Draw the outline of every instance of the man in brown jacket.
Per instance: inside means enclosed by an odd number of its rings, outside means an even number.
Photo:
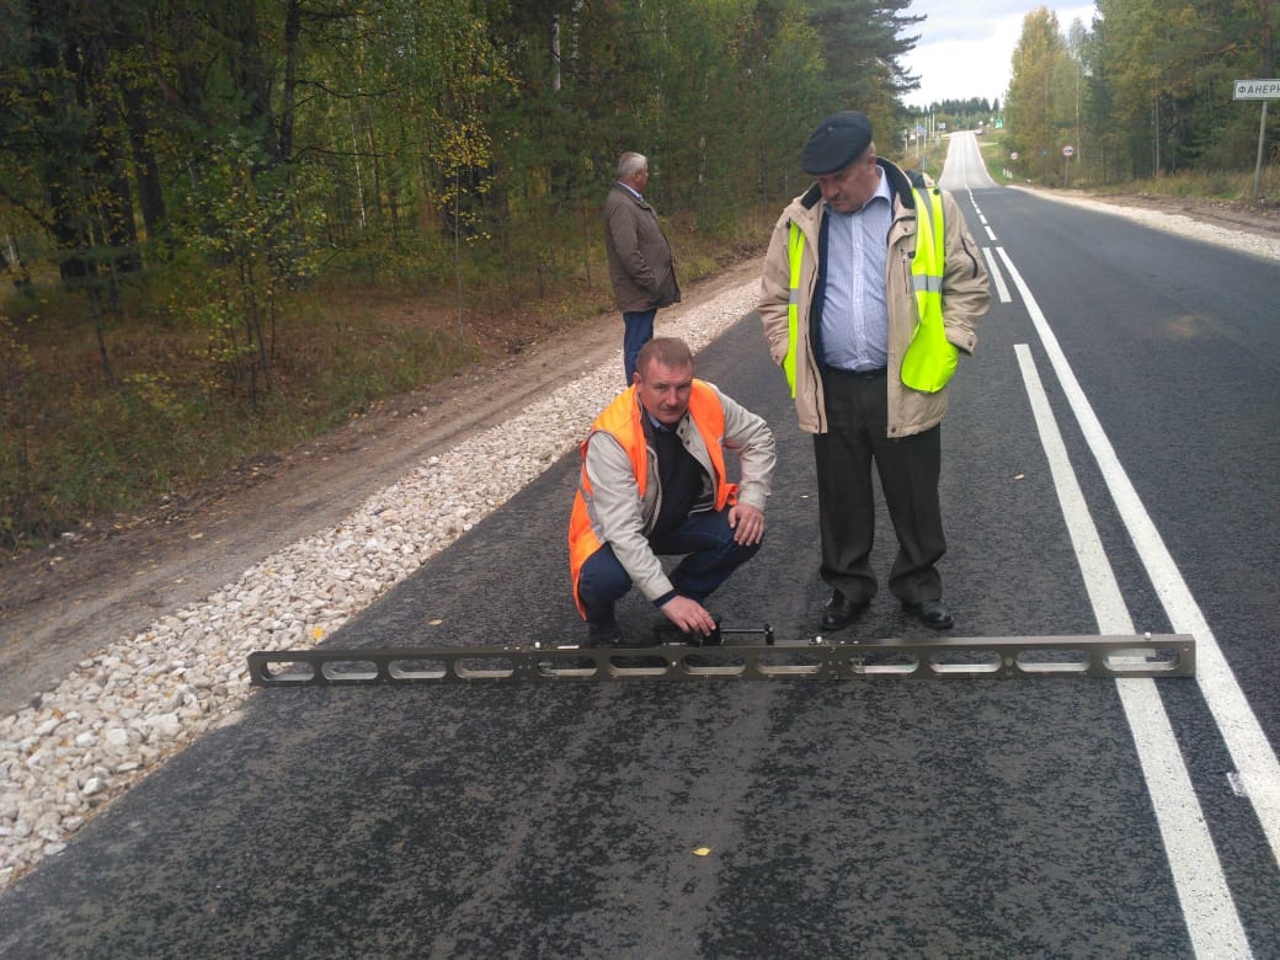
[[[624,362],[626,385],[632,384],[639,349],[652,338],[657,309],[681,301],[671,250],[654,210],[643,198],[649,175],[647,158],[639,153],[627,152],[619,157],[617,177],[604,205],[605,242],[613,291],[624,320]]]

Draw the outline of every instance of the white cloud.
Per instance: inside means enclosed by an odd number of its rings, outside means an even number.
[[[918,33],[920,38],[914,50],[902,58],[903,65],[920,79],[920,88],[904,97],[908,105],[923,106],[946,99],[984,98],[1003,103],[1010,78],[1012,55],[1021,35],[1024,17],[1041,6],[1047,6],[1056,14],[1060,29],[1065,33],[1076,18],[1089,30],[1095,11],[1093,4],[1060,9],[1030,0],[977,0],[962,5],[941,0],[916,0],[906,12],[913,15],[926,15],[927,19],[906,33]]]

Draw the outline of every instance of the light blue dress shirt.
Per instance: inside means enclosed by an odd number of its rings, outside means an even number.
[[[877,192],[858,212],[842,215],[827,208],[828,228],[827,269],[821,328],[821,340],[826,364],[846,370],[865,371],[883,369],[888,361],[888,311],[886,297],[886,267],[889,231],[892,224],[892,201],[887,179],[881,170]]]

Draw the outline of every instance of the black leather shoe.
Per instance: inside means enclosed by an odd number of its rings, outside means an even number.
[[[824,631],[836,631],[847,627],[860,617],[868,608],[870,600],[851,600],[838,590],[834,590],[831,597],[825,606],[821,626]]]
[[[943,600],[938,599],[922,601],[916,604],[904,603],[903,609],[925,626],[935,630],[944,630],[953,627],[953,619]]]
[[[604,623],[588,622],[588,640],[585,646],[593,648],[601,648],[616,647],[622,645],[622,636],[616,622],[611,621]]]

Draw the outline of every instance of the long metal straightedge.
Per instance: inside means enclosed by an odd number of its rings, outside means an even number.
[[[698,645],[678,644],[600,649],[565,646],[541,648],[475,647],[380,649],[308,649],[252,652],[247,659],[252,684],[265,687],[407,683],[576,682],[584,681],[745,679],[766,680],[830,680],[874,678],[1194,677],[1196,644],[1190,635],[1147,635],[972,638],[943,638],[919,641],[834,642],[820,639],[796,644],[765,643]]]

